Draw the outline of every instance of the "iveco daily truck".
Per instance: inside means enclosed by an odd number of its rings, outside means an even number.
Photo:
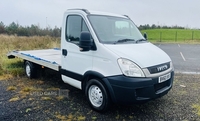
[[[145,102],[162,96],[168,93],[172,86],[174,74],[174,70],[172,61],[166,53],[146,40],[142,35],[132,20],[127,15],[120,15],[103,12],[91,11],[84,9],[69,9],[64,13],[61,37],[61,49],[32,50],[28,51],[13,51],[8,53],[8,58],[18,57],[23,59],[24,61],[26,75],[30,78],[34,77],[37,71],[35,67],[39,65],[45,67],[55,70],[60,72],[63,81],[79,89],[84,91],[90,106],[95,110],[101,112],[105,111],[111,103],[124,104],[131,104],[141,102]]]

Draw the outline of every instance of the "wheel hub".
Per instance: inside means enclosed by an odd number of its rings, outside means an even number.
[[[92,104],[93,105],[97,107],[100,107],[102,105],[103,101],[103,97],[101,89],[97,86],[96,85],[92,85],[89,89],[89,93],[88,91],[89,95],[89,99]]]
[[[26,68],[26,73],[29,78],[30,76],[31,70],[29,65],[27,65]]]

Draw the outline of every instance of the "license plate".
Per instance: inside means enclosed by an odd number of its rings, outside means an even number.
[[[165,75],[159,77],[158,83],[161,83],[171,78],[171,73],[169,73]]]

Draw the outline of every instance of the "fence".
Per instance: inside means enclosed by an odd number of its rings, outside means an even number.
[[[200,30],[195,30],[179,29],[151,29],[149,30],[144,30],[140,31],[143,33],[146,32],[148,36],[148,40],[156,41],[160,42],[169,41],[175,41],[173,42],[182,41],[189,41],[193,40],[194,41],[199,41],[200,43]]]

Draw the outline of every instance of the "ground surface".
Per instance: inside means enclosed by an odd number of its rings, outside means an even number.
[[[195,44],[197,45],[191,44],[155,44],[159,47],[165,51],[171,58],[173,62],[175,69],[176,72],[186,73],[190,74],[191,73],[195,74],[196,73],[200,74],[200,44]]]
[[[123,106],[113,105],[107,113],[101,114],[91,110],[89,106],[83,93],[79,90],[68,85],[63,83],[59,77],[59,74],[55,74],[55,72],[46,69],[38,79],[34,79],[30,80],[24,76],[5,79],[0,81],[0,121],[7,121],[14,120],[18,121],[37,120],[47,121],[60,120],[122,120],[126,121],[130,120],[153,121],[159,121],[172,120],[176,121],[183,120],[189,121],[194,120],[200,120],[200,74],[184,74],[176,73],[173,87],[168,94],[160,98],[141,105]],[[188,46],[184,45],[172,44],[163,45],[158,44],[158,46],[167,52],[173,60],[176,72],[186,72],[199,73],[199,64],[198,64],[200,48],[199,45]]]
[[[53,77],[48,77],[35,80],[31,80],[24,77],[17,78],[9,80],[0,80],[0,120],[8,121],[13,120],[25,121],[26,120],[87,120],[137,120],[146,121],[153,120],[151,121],[177,120],[175,121],[184,120],[200,120],[200,116],[197,115],[198,111],[198,108],[194,108],[195,105],[199,106],[200,102],[200,82],[200,75],[188,75],[176,74],[173,87],[169,93],[163,97],[149,102],[145,104],[140,105],[124,106],[113,105],[109,111],[103,114],[98,113],[90,109],[89,105],[87,104],[86,99],[82,92],[66,84],[62,83],[62,81],[57,78]],[[58,91],[61,89],[65,94],[68,93],[68,97],[59,96]]]

